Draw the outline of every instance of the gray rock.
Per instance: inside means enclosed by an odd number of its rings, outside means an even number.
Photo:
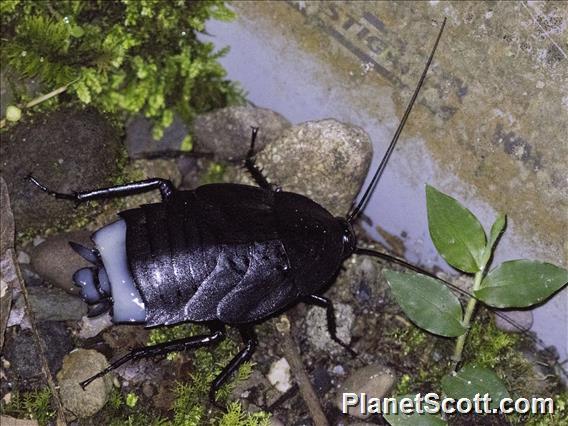
[[[108,186],[111,178],[117,174],[118,168],[117,159],[122,149],[117,131],[103,115],[93,109],[77,110],[64,109],[45,114],[40,114],[24,119],[4,135],[0,149],[0,170],[7,184],[19,233],[28,229],[50,227],[66,224],[79,215],[84,215],[94,210],[92,205],[79,209],[74,209],[74,203],[57,200],[41,191],[23,178],[32,171],[39,180],[55,190],[68,193],[78,189]]]
[[[133,159],[147,158],[170,157],[176,156],[184,152],[182,149],[182,142],[187,135],[189,131],[188,127],[185,123],[179,116],[175,115],[173,123],[168,127],[164,131],[163,137],[159,140],[155,140],[152,135],[153,123],[148,119],[142,116],[138,116],[134,118],[127,124],[126,135],[126,144],[129,157]]]
[[[358,395],[362,393],[366,394],[368,398],[382,398],[386,396],[390,393],[397,381],[397,378],[394,370],[380,364],[372,364],[354,371],[350,375],[337,389],[336,404],[339,410],[343,410],[343,393],[354,393]],[[362,419],[367,419],[369,415],[360,413],[360,406],[348,407],[349,415]]]
[[[292,386],[291,379],[290,366],[285,358],[280,358],[280,359],[272,363],[267,377],[271,384],[279,391],[283,393],[289,390]]]
[[[284,117],[277,113],[268,109],[249,106],[232,106],[197,116],[192,125],[193,148],[194,152],[212,154],[219,160],[244,160],[250,146],[251,136],[251,126],[255,126],[260,128],[256,142],[255,149],[258,153],[265,146],[281,136],[281,134],[292,125]]]
[[[78,337],[85,340],[96,336],[108,328],[112,327],[112,322],[110,314],[108,312],[103,315],[101,315],[91,318],[84,316],[79,324],[79,331],[77,334]]]
[[[83,390],[78,383],[95,374],[108,366],[108,362],[104,356],[95,350],[78,349],[70,353],[64,358],[62,368],[57,374],[57,379],[59,386],[59,392],[63,406],[72,414],[80,418],[90,417],[96,413],[104,406],[107,401],[112,388],[112,377],[108,374],[103,377],[96,380]]]
[[[90,239],[91,232],[85,231],[77,231],[75,232],[65,233],[50,237],[46,240],[34,248],[31,253],[31,264],[36,273],[51,284],[62,289],[70,294],[79,295],[80,289],[72,283],[72,276],[78,269],[92,265],[75,252],[70,246],[68,242],[72,241],[91,248],[94,245]]]
[[[70,295],[62,290],[57,288],[35,287],[28,288],[29,303],[37,321],[63,321],[72,320],[79,321],[87,312],[87,306],[82,300],[77,297]]]
[[[31,331],[28,330],[17,333],[6,332],[6,344],[3,355],[10,363],[10,371],[18,377],[20,382],[28,384],[41,380],[43,376],[40,362],[38,362],[40,356],[34,341]]]
[[[369,168],[372,156],[372,145],[369,137],[361,128],[329,119],[320,121],[302,123],[285,131],[282,136],[269,145],[257,155],[257,165],[263,169],[263,173],[271,183],[279,185],[285,190],[302,194],[314,200],[336,215],[344,216],[348,211],[364,180]],[[244,183],[252,183],[251,178],[244,171],[238,170],[231,178]]]
[[[533,321],[533,312],[529,310],[521,310],[517,311],[499,311],[501,315],[495,315],[495,325],[501,330],[508,332],[517,333],[521,333],[527,331],[532,327]],[[506,317],[507,319],[503,318],[502,316]],[[508,318],[511,321],[507,321]]]
[[[46,348],[46,355],[50,371],[54,375],[61,368],[64,356],[72,349],[74,344],[69,331],[64,322],[56,321],[43,321],[37,324],[38,329]]]
[[[180,171],[175,160],[171,159],[156,159],[152,160],[139,160],[134,163],[134,167],[139,170],[148,178],[156,177],[168,179],[177,187],[181,184],[182,178]]]
[[[39,424],[36,420],[20,419],[2,415],[1,417],[0,415],[0,424],[3,426],[38,426]]]
[[[332,340],[327,330],[327,321],[325,308],[313,306],[308,311],[305,321],[308,341],[317,349],[335,354],[340,354],[346,350],[336,342]],[[343,303],[334,303],[337,327],[336,330],[338,338],[348,344],[351,340],[351,334],[350,330],[354,322],[354,315],[352,307]]]

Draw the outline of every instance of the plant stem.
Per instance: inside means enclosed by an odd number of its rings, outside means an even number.
[[[456,372],[458,366],[462,359],[463,350],[469,331],[471,320],[476,307],[477,301],[474,297],[471,297],[468,302],[464,316],[463,325],[467,330],[465,333],[458,338],[452,358],[453,361],[452,366],[452,371]],[[485,267],[478,271],[475,275],[473,289],[473,293],[480,288],[481,282],[484,272]]]
[[[25,104],[23,108],[30,108],[64,92],[69,88],[69,86],[78,81],[78,78],[44,95],[37,97],[29,102]],[[6,119],[2,119],[0,122],[0,128],[4,127],[6,123]]]

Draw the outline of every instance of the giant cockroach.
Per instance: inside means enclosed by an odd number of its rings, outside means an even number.
[[[391,155],[424,81],[445,25],[445,19],[420,79],[390,144],[363,196],[346,217],[335,217],[319,204],[302,195],[284,191],[270,184],[255,163],[255,141],[258,129],[254,128],[245,166],[259,187],[234,184],[210,184],[188,191],[176,190],[170,181],[156,178],[110,187],[68,194],[52,191],[30,175],[29,180],[54,198],[79,202],[126,196],[154,190],[160,191],[163,202],[145,205],[119,213],[120,219],[96,231],[91,237],[96,246],[93,250],[71,242],[72,248],[95,266],[77,270],[72,279],[82,288],[82,298],[91,305],[90,316],[97,315],[110,310],[114,323],[142,324],[148,327],[164,326],[186,322],[202,323],[210,328],[210,334],[190,337],[136,349],[114,362],[107,368],[80,384],[84,387],[127,361],[215,344],[225,337],[225,326],[237,327],[246,346],[229,363],[211,385],[209,397],[215,403],[215,392],[253,353],[257,344],[254,325],[300,302],[326,307],[329,333],[334,340],[353,353],[351,349],[337,337],[333,304],[321,294],[332,282],[345,259],[355,253],[382,257],[380,253],[358,248],[352,225],[364,208]]]

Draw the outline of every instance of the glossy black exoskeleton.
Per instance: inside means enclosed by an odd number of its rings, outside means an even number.
[[[110,310],[114,322],[143,324],[148,327],[163,326],[186,322],[203,323],[211,329],[211,333],[136,349],[114,362],[103,371],[80,384],[84,387],[94,380],[130,360],[210,345],[224,339],[224,325],[238,328],[246,345],[223,370],[211,385],[209,396],[214,403],[216,391],[242,363],[250,358],[257,344],[253,325],[300,302],[316,304],[326,308],[329,333],[334,340],[353,353],[351,349],[337,337],[332,303],[320,295],[333,280],[345,259],[356,252],[374,255],[369,250],[357,249],[352,224],[364,207],[390,156],[422,84],[442,33],[443,25],[417,87],[392,141],[371,182],[360,201],[345,218],[335,217],[319,204],[302,195],[284,191],[272,186],[254,164],[254,144],[258,129],[253,129],[251,146],[244,165],[260,187],[232,184],[211,184],[188,191],[177,191],[170,181],[156,178],[113,187],[69,194],[52,191],[30,175],[31,181],[52,196],[77,202],[125,196],[153,190],[160,190],[162,203],[149,204],[119,213],[120,220],[101,229],[93,235],[95,250],[72,244],[74,249],[93,264],[93,268],[83,268],[74,275],[75,282],[83,288],[82,296],[92,307],[91,314],[96,315]]]

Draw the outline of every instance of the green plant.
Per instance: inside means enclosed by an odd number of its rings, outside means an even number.
[[[42,389],[20,393],[16,391],[11,394],[11,400],[7,403],[2,405],[1,413],[19,418],[25,418],[35,420],[41,425],[46,425],[55,418],[55,412],[51,405],[51,392],[48,387]]]
[[[462,365],[464,349],[478,302],[495,309],[524,308],[539,304],[566,285],[568,281],[568,271],[548,263],[528,260],[514,260],[505,262],[489,271],[494,250],[506,223],[506,215],[499,215],[492,226],[488,238],[477,218],[457,201],[428,185],[426,189],[429,230],[434,245],[443,258],[453,267],[467,274],[473,275],[473,294],[469,299],[464,313],[460,301],[441,281],[421,274],[386,271],[385,275],[395,297],[404,312],[416,325],[433,334],[456,339],[451,368],[451,372],[442,378],[441,385],[444,394],[455,399],[464,398],[473,399],[475,394],[489,394],[492,399],[491,407],[496,409],[498,401],[510,395],[506,387],[493,369],[499,362],[498,357],[505,357],[502,352],[513,345],[514,339],[504,334],[492,334],[496,338],[486,355],[466,365]],[[446,424],[438,417],[414,415],[402,417],[389,414],[385,418],[392,424]]]
[[[222,404],[227,404],[227,412],[215,420],[208,419],[208,406],[207,397],[210,385],[217,376],[238,351],[238,346],[230,339],[226,339],[213,349],[207,348],[198,349],[194,354],[194,370],[187,382],[176,382],[174,389],[175,399],[172,407],[174,415],[171,425],[176,426],[191,426],[205,424],[209,420],[211,424],[247,426],[265,425],[270,415],[266,413],[247,414],[238,402],[227,403],[229,396],[237,383],[244,381],[250,376],[252,369],[251,363],[247,362],[242,365],[232,381],[222,387],[217,393],[217,400]],[[155,344],[170,340],[187,337],[198,334],[202,331],[200,326],[191,324],[185,324],[177,326],[152,330],[147,344]],[[168,359],[173,360],[176,354],[169,354]]]
[[[85,104],[92,104],[104,111],[119,114],[123,118],[139,112],[152,119],[155,124],[153,131],[154,137],[160,139],[163,129],[171,124],[175,112],[188,122],[197,113],[243,100],[242,92],[235,84],[225,80],[226,72],[216,60],[227,51],[214,52],[213,44],[199,41],[196,33],[203,32],[206,19],[232,20],[235,14],[219,0],[189,2],[182,0],[59,0],[35,2],[13,0],[1,2],[2,39],[7,41],[2,44],[1,55],[3,63],[7,63],[11,82],[31,77],[41,82],[43,91],[64,91]],[[30,95],[21,89],[17,94],[20,103],[24,106]]]

